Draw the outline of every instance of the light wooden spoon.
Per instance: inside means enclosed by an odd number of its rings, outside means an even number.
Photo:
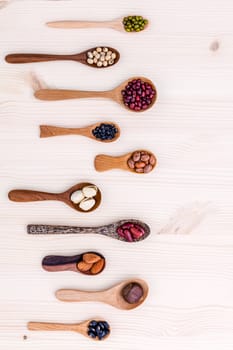
[[[64,21],[55,21],[46,23],[48,27],[58,28],[73,29],[94,28],[110,28],[118,31],[127,33],[127,32],[124,28],[123,22],[124,18],[125,17],[121,17],[111,21],[72,21],[68,20]],[[148,27],[148,23],[147,23],[144,28],[145,29]]]
[[[116,49],[109,47],[108,48],[111,52],[116,54],[116,59],[115,57],[114,62],[112,65],[102,66],[100,67],[95,64],[89,64],[87,61],[88,57],[87,54],[89,51],[93,51],[98,47],[94,47],[84,51],[80,53],[68,55],[45,54],[43,54],[23,53],[9,54],[5,57],[5,59],[8,63],[15,64],[29,63],[42,62],[53,61],[62,60],[62,61],[66,60],[70,60],[78,62],[94,68],[105,68],[110,67],[114,65],[118,62],[120,58],[120,54]]]
[[[90,209],[86,211],[80,208],[78,204],[76,204],[71,201],[71,197],[72,193],[76,191],[81,189],[86,186],[96,186],[90,183],[80,183],[73,186],[66,191],[61,193],[50,193],[31,190],[13,190],[9,192],[8,196],[10,200],[17,202],[28,202],[35,201],[54,200],[61,201],[63,202],[72,208],[80,212],[86,212],[84,213],[90,212],[94,210],[100,205],[101,199],[101,193],[99,189],[98,190],[96,196],[94,197],[95,201],[95,205]]]
[[[150,84],[156,92],[156,88],[155,87],[152,81],[144,77],[131,77],[112,90],[104,91],[88,91],[74,90],[44,89],[40,89],[35,92],[35,97],[41,100],[49,101],[64,100],[69,99],[92,98],[106,98],[111,99],[118,103],[122,106],[131,111],[137,112],[142,112],[147,110],[152,107],[155,102],[157,97],[157,93],[155,94],[151,103],[147,109],[143,109],[139,111],[132,110],[127,106],[124,103],[122,96],[122,92],[128,83],[134,80],[140,79],[145,82]]]
[[[93,320],[90,319],[81,323],[75,324],[52,323],[44,322],[30,322],[27,324],[27,328],[32,331],[71,331],[79,333],[93,340],[101,340],[97,338],[99,337],[94,338],[89,335],[88,333],[89,329],[89,325]],[[110,329],[109,328],[109,333],[101,339],[103,340],[107,339],[110,333]],[[101,322],[105,322],[105,321],[98,319],[95,321]]]
[[[58,299],[62,301],[69,302],[88,302],[93,301],[106,303],[117,308],[125,310],[130,310],[135,308],[142,304],[146,298],[148,294],[148,287],[147,283],[143,280],[139,279],[130,279],[132,280],[127,280],[116,285],[111,288],[101,291],[84,291],[73,289],[62,289],[58,290],[55,294]],[[130,285],[131,283],[135,283],[141,286],[143,290],[143,294],[139,300],[134,303],[130,303],[126,301],[122,294],[123,290],[126,286]]]
[[[85,227],[69,226],[45,225],[41,224],[37,225],[27,225],[27,233],[35,235],[46,234],[98,234],[106,236],[115,239],[126,242],[138,242],[143,240],[147,238],[150,234],[150,228],[148,225],[141,221],[133,219],[126,220],[120,220],[114,223],[97,227]],[[138,238],[134,237],[132,241],[127,239],[127,236],[117,234],[119,229],[124,226],[122,225],[132,223],[137,225],[144,230],[144,234]]]
[[[55,136],[70,135],[79,135],[87,137],[93,139],[93,140],[107,143],[116,141],[119,138],[120,134],[120,130],[119,126],[115,123],[109,122],[100,122],[102,123],[97,123],[81,128],[68,128],[53,126],[45,125],[41,125],[40,128],[40,137],[43,138]],[[110,124],[115,126],[115,127],[118,131],[113,139],[107,140],[103,140],[95,137],[92,132],[97,126],[101,126],[99,125],[103,123],[105,123]]]
[[[44,257],[42,261],[42,265],[43,269],[50,272],[67,271],[79,272],[86,275],[96,275],[102,272],[105,267],[105,258],[101,254],[94,252],[87,252],[80,254],[72,256],[49,255]]]
[[[101,172],[114,169],[120,169],[132,172],[138,174],[145,174],[143,173],[139,173],[135,172],[135,169],[130,168],[128,165],[128,161],[131,157],[134,152],[140,152],[144,151],[154,156],[155,160],[155,164],[152,166],[152,170],[154,169],[157,163],[156,157],[155,156],[152,152],[143,150],[139,150],[125,154],[121,156],[112,156],[101,154],[96,156],[94,162],[95,169],[100,172]]]

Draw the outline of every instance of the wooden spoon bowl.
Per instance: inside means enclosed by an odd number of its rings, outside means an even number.
[[[62,61],[66,60],[70,60],[75,61],[94,68],[107,68],[117,64],[120,58],[120,53],[115,49],[111,47],[107,47],[109,50],[116,54],[116,59],[115,57],[114,62],[112,65],[102,66],[100,67],[95,64],[89,64],[87,60],[88,58],[88,52],[92,52],[98,47],[94,47],[84,51],[80,53],[67,55],[45,54],[22,53],[8,54],[5,58],[6,62],[13,64],[22,64],[27,63],[44,62],[62,60]]]
[[[79,135],[87,137],[96,141],[105,142],[103,143],[108,143],[116,141],[120,136],[120,127],[115,123],[114,123],[106,121],[104,122],[97,123],[81,128],[67,128],[54,126],[46,125],[41,125],[40,128],[40,137],[43,138],[66,135]],[[118,131],[113,139],[108,140],[104,140],[97,138],[93,135],[93,130],[97,127],[101,125],[103,123],[110,124],[115,126],[115,127]]]
[[[94,338],[92,337],[88,334],[89,330],[89,324],[93,321],[102,322],[106,322],[98,318],[94,320],[90,319],[81,323],[75,324],[52,323],[44,322],[29,322],[27,325],[28,330],[35,331],[71,331],[79,333],[86,337],[87,337],[92,340],[99,341],[98,337]],[[109,329],[109,333],[102,338],[101,340],[103,340],[107,339],[110,334],[110,327]]]
[[[46,23],[48,27],[56,28],[73,29],[94,28],[110,28],[121,32],[128,33],[124,28],[124,24],[123,23],[124,17],[120,17],[110,21],[68,21],[70,20],[64,21],[55,21]],[[148,23],[144,26],[144,30],[148,27]],[[137,32],[129,32],[132,33],[139,33]]]
[[[146,152],[150,154],[154,157],[155,161],[154,165],[152,166],[152,170],[156,167],[157,161],[155,155],[151,152],[147,150],[136,150],[136,151],[125,154],[121,156],[111,156],[103,154],[98,155],[95,157],[94,164],[96,170],[100,172],[101,172],[114,169],[120,169],[132,172],[132,173],[141,174],[145,174],[143,173],[138,173],[133,169],[129,167],[128,162],[134,153],[139,152]]]
[[[17,202],[26,202],[35,201],[54,200],[61,201],[63,202],[72,208],[80,212],[84,212],[85,213],[93,211],[100,205],[101,201],[101,193],[99,189],[97,188],[98,190],[96,196],[94,197],[95,201],[95,205],[90,209],[86,211],[82,209],[76,204],[71,201],[71,197],[72,193],[76,191],[81,189],[86,186],[96,186],[92,184],[87,182],[83,182],[75,185],[67,190],[67,191],[60,193],[52,193],[42,192],[31,190],[13,190],[9,192],[8,196],[10,200]]]
[[[117,308],[124,310],[130,310],[135,308],[142,304],[146,298],[148,294],[149,288],[147,284],[144,280],[138,279],[131,279],[122,282],[108,289],[101,291],[83,291],[75,289],[62,289],[58,290],[55,294],[57,298],[62,301],[69,302],[88,302],[92,301],[105,303]],[[124,288],[131,284],[136,284],[140,285],[143,291],[143,294],[137,302],[131,303],[127,302],[122,293],[123,293]]]
[[[70,90],[48,89],[40,89],[35,92],[35,97],[41,100],[49,101],[64,100],[68,99],[93,98],[106,98],[111,99],[119,104],[125,108],[129,111],[132,111],[137,113],[145,111],[152,107],[155,103],[157,98],[157,92],[155,86],[152,81],[144,77],[131,77],[112,90],[104,91],[92,91]],[[147,109],[143,109],[139,111],[133,110],[126,106],[123,100],[122,92],[131,80],[136,80],[139,79],[151,85],[155,92],[155,94],[150,105],[149,105]]]

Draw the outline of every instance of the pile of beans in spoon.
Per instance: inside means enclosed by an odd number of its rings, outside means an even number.
[[[130,81],[121,92],[123,99],[124,105],[131,109],[131,110],[138,111],[144,110],[148,108],[154,101],[156,97],[156,92],[151,84],[140,79],[135,79],[131,81]]]

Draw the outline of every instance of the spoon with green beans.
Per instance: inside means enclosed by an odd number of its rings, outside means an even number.
[[[125,32],[138,32],[142,31],[147,28],[148,24],[149,23],[147,19],[137,15],[128,15],[130,16],[121,17],[114,20],[108,21],[83,21],[67,20],[51,22],[46,23],[48,27],[59,28],[74,29],[95,28],[110,28],[118,31]]]

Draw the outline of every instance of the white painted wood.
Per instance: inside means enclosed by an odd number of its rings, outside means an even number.
[[[89,348],[96,349],[98,345],[76,334],[28,332],[25,324],[30,320],[63,322],[74,322],[98,316],[108,319],[112,326],[112,335],[107,342],[100,345],[102,349],[138,350],[146,346],[151,349],[176,350],[191,349],[232,350],[233,306],[233,160],[232,156],[233,106],[233,4],[231,0],[156,0],[132,1],[92,0],[32,1],[0,1],[0,184],[1,221],[0,256],[0,348],[4,350],[37,350]],[[33,89],[43,86],[62,88],[101,89],[112,88],[131,75],[144,75],[153,80],[157,86],[159,95],[158,103],[152,110],[136,116],[110,101],[98,100],[87,101],[41,102],[33,99]],[[150,284],[150,294],[144,305],[130,312],[123,312],[102,304],[68,304],[57,301],[54,296],[55,289],[68,287],[102,289],[131,276],[143,278]],[[137,245],[128,245],[102,237],[88,236],[73,236],[35,237],[26,235],[26,224],[31,223],[101,225],[125,217],[136,217],[151,225],[152,237]],[[29,203],[19,204],[8,201],[7,192],[14,188],[30,188],[55,191],[61,191],[82,180],[94,181],[103,191],[103,203],[99,209],[88,215],[77,213],[61,203]],[[94,45],[105,45],[116,47],[121,52],[122,58],[118,65],[111,69],[94,71],[74,62],[62,62],[20,65],[8,65],[4,60],[5,54],[15,52],[76,53]],[[98,250],[106,256],[108,264],[104,273],[95,278],[67,273],[47,273],[40,268],[41,258],[49,253],[70,254],[90,249]],[[131,13],[146,15],[151,21],[151,28],[138,35],[128,35],[108,30],[54,30],[43,25],[47,21],[65,19],[110,19]],[[93,160],[97,153],[119,154],[144,147],[155,152],[159,161],[158,170],[144,177],[118,171],[99,173],[94,171]],[[112,145],[103,145],[81,137],[71,137],[40,139],[38,126],[43,123],[65,126],[82,126],[103,120],[114,120],[122,127],[122,138]]]

